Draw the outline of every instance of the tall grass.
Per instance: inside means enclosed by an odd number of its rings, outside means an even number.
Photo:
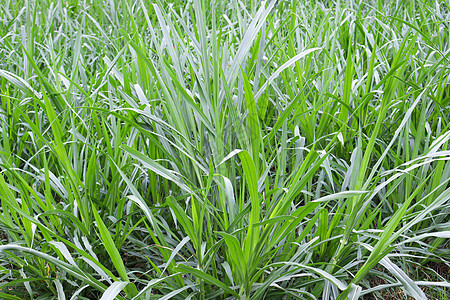
[[[450,159],[450,4],[446,1],[265,1],[159,1],[127,0],[97,1],[2,0],[0,8],[0,298],[7,299],[215,299],[355,299],[368,296],[382,298],[384,289],[397,288],[400,295],[421,299],[449,294],[448,274],[441,274],[428,266],[449,265]]]

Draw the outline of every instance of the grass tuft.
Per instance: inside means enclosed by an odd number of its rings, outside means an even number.
[[[267,1],[89,0],[54,1],[42,0],[3,0],[0,4],[0,299],[307,299],[447,299],[450,295],[449,270],[450,204],[450,5],[447,0],[425,1]]]

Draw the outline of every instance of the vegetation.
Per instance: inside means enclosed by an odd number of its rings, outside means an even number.
[[[388,299],[388,293],[395,293],[395,298],[444,299],[449,295],[450,179],[450,5],[448,0],[424,1],[347,0],[325,1],[222,1],[64,0],[3,0],[0,4],[0,299],[259,299]]]

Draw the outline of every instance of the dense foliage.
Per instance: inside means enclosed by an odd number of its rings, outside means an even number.
[[[350,0],[322,1],[234,1],[63,0],[1,0],[0,11],[0,299],[340,299],[364,297],[427,298],[445,299],[449,294],[450,180],[450,5],[447,0],[425,1]]]

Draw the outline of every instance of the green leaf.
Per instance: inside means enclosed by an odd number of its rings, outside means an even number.
[[[238,297],[237,293],[222,282],[208,274],[200,270],[184,265],[179,265],[174,268],[174,270],[185,274],[191,274],[200,279],[202,279],[209,283],[218,287],[224,290],[225,293],[231,294],[236,297]]]
[[[108,230],[103,221],[99,215],[94,204],[92,204],[93,208],[92,211],[94,215],[100,235],[101,240],[119,275],[122,280],[129,283],[129,278],[127,274],[127,271],[124,264],[120,254],[114,243],[114,242]],[[134,284],[130,284],[126,289],[128,296],[132,297],[137,294],[137,290]]]

